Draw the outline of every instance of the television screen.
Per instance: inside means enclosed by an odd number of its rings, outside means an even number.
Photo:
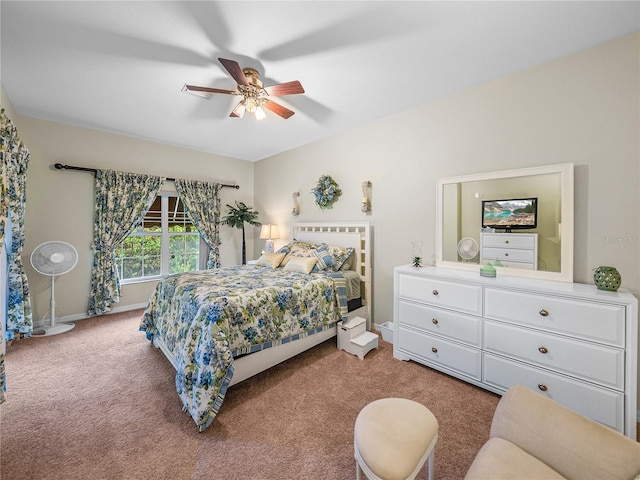
[[[488,227],[492,228],[509,230],[514,229],[531,229],[537,227],[537,198],[524,198],[518,199],[488,200],[482,202],[482,228]]]

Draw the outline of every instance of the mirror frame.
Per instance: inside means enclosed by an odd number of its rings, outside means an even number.
[[[474,270],[479,272],[480,265],[443,260],[443,223],[443,200],[444,186],[448,184],[520,177],[527,176],[556,173],[560,175],[561,221],[561,227],[559,233],[561,240],[561,261],[560,272],[521,269],[501,267],[496,268],[498,275],[522,277],[569,282],[573,282],[574,218],[574,167],[571,163],[535,167],[443,178],[437,180],[436,216],[436,266],[462,270]]]

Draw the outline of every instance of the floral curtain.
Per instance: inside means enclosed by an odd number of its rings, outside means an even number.
[[[26,178],[30,153],[20,140],[15,127],[2,109],[0,113],[0,199],[0,243],[4,243],[7,225],[11,225],[8,234],[11,240],[7,254],[7,312],[5,336],[6,340],[30,336],[33,328],[30,294],[27,278],[23,267],[21,255],[25,239],[24,224],[24,215],[26,203]],[[4,355],[0,351],[0,404],[4,399],[4,392],[6,388],[4,364]],[[5,271],[0,273],[5,276]]]
[[[10,122],[3,109],[0,112],[0,168],[0,244],[4,242],[5,230],[7,223],[7,219],[9,204],[9,188],[8,177],[9,173],[8,162],[8,156],[5,155],[5,151],[8,149],[6,145],[7,139],[4,133],[8,128],[7,126]]]
[[[0,163],[0,254],[4,255],[3,245],[4,241],[4,234],[7,223],[7,218],[9,201],[8,190],[8,175],[7,166],[5,162],[4,147],[4,136],[0,140],[2,143],[0,154],[2,155]],[[0,350],[0,403],[5,402],[6,382],[4,350],[4,337],[0,341],[2,347]],[[3,129],[4,132],[5,116],[4,111],[1,112]],[[0,271],[0,275],[3,275],[6,281],[5,272]],[[0,286],[5,286],[5,282],[0,282]],[[2,331],[4,336],[4,327]],[[0,309],[3,313],[5,311]]]
[[[156,197],[165,179],[161,177],[107,170],[97,170],[95,182],[95,204],[94,229],[92,247],[94,254],[93,259],[92,278],[88,315],[100,315],[109,311],[112,304],[119,302],[120,296],[120,283],[115,260],[115,251],[142,219]]]
[[[194,224],[209,247],[209,255],[207,265],[208,269],[220,267],[220,259],[219,248],[221,243],[219,231],[220,221],[220,194],[222,184],[202,182],[191,180],[176,179],[175,182],[176,189],[182,200]]]

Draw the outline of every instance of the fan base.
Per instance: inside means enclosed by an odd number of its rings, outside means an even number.
[[[48,327],[41,327],[36,329],[32,332],[32,336],[50,336],[67,332],[74,328],[75,324],[71,323],[69,324],[61,323]]]

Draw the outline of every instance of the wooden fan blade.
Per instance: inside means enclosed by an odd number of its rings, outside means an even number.
[[[228,59],[218,58],[220,62],[236,82],[237,84],[242,85],[250,85],[246,78],[242,70],[237,62]]]
[[[293,81],[267,87],[264,88],[270,96],[279,96],[305,93],[304,89],[299,81],[295,80],[297,81]]]
[[[266,100],[263,106],[285,119],[287,119],[296,113],[270,100]]]
[[[227,94],[238,95],[241,94],[237,91],[224,89],[220,89],[211,87],[204,87],[192,85],[184,85],[184,90],[189,91],[199,92],[212,93],[216,93]]]

